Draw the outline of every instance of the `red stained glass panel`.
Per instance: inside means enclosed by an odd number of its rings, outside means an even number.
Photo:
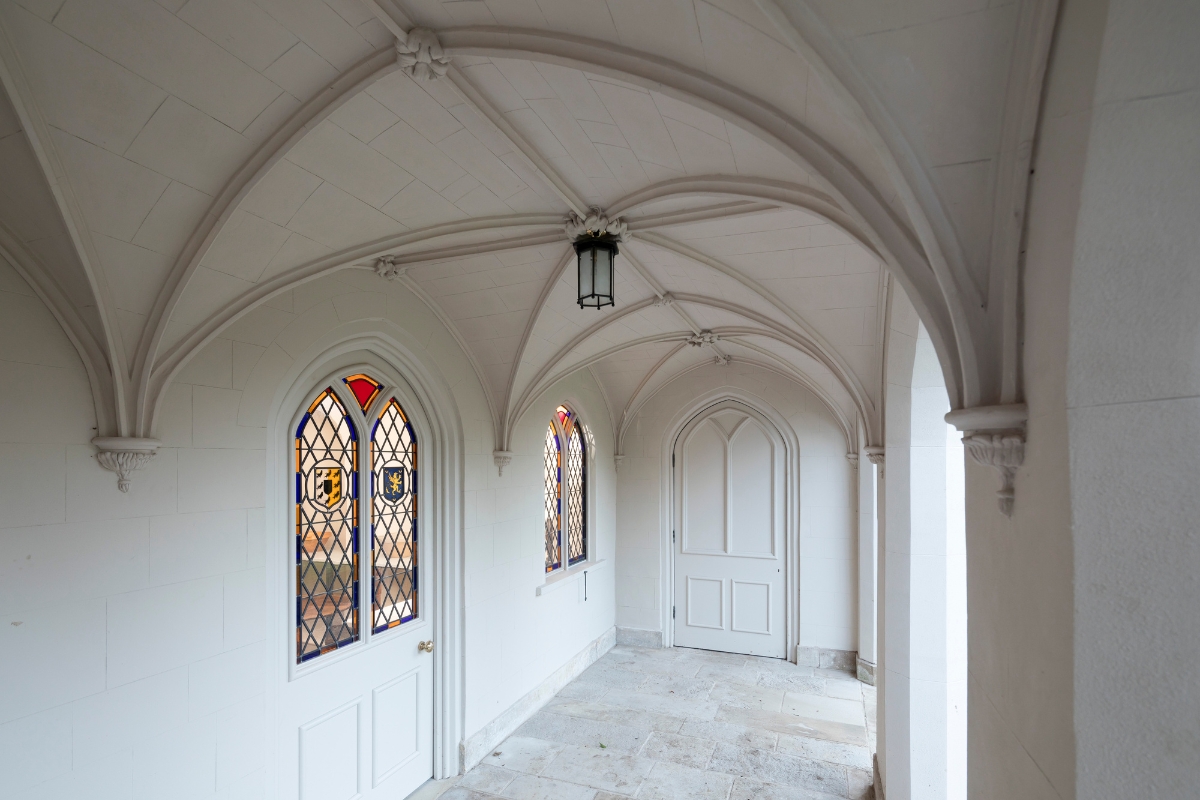
[[[361,373],[345,377],[343,380],[354,396],[361,409],[364,413],[381,391],[382,384],[369,376]]]

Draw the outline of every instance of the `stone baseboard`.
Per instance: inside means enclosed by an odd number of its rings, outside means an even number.
[[[864,660],[856,656],[856,669],[858,680],[872,686],[876,685],[876,665],[870,662]]]
[[[617,629],[611,628],[570,659],[541,683],[477,732],[467,737],[460,746],[460,770],[464,773],[474,767],[491,751],[545,705],[565,686],[616,645]]]
[[[798,666],[804,666],[828,669],[835,669],[853,673],[856,668],[857,652],[813,647],[797,646],[796,651],[796,662]]]
[[[616,627],[616,643],[622,645],[652,648],[662,648],[663,637],[661,631],[632,628]]]
[[[878,758],[877,754],[873,754],[872,760],[873,764],[873,788],[875,800],[885,800],[884,796],[883,785],[880,774]]]

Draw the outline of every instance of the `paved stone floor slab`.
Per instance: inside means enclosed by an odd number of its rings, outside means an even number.
[[[875,742],[875,688],[858,683],[850,672],[793,665],[780,660],[680,648],[652,649],[617,646],[572,682],[473,769],[440,795],[445,800],[802,800],[871,800],[871,757]]]

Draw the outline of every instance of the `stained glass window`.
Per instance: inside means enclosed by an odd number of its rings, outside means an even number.
[[[398,400],[391,398],[374,424],[371,439],[372,485],[372,563],[373,573],[372,604],[372,632],[378,633],[413,620],[417,616],[418,584],[417,559],[417,443],[415,434]]]
[[[586,522],[587,497],[586,490],[586,471],[584,441],[578,424],[573,424],[568,435],[566,491],[567,501],[566,531],[568,546],[568,567],[587,559]]]
[[[566,565],[572,566],[588,559],[587,525],[586,446],[582,427],[572,410],[565,406],[558,406],[547,430],[544,455],[545,529],[545,566],[547,574],[563,566],[562,546],[565,539],[567,552]],[[566,441],[565,459],[562,445]]]
[[[365,374],[360,373],[346,377],[342,380],[353,394],[361,410],[366,411],[382,389],[382,385],[376,380]]]
[[[561,566],[561,545],[560,532],[561,500],[561,444],[553,423],[547,429],[544,453],[545,558],[545,569],[548,574]]]
[[[302,662],[359,640],[358,597],[358,442],[356,429],[331,387],[321,393],[302,418],[296,432],[296,608],[297,662]]]

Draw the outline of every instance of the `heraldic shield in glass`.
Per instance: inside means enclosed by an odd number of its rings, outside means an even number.
[[[358,516],[357,492],[358,445],[356,429],[331,388],[325,389],[310,406],[296,431],[296,514],[297,662],[303,662],[359,640]]]
[[[378,633],[415,619],[418,613],[417,488],[417,443],[415,434],[400,404],[393,397],[383,409],[372,431],[371,448],[373,491],[372,510],[373,633]]]

